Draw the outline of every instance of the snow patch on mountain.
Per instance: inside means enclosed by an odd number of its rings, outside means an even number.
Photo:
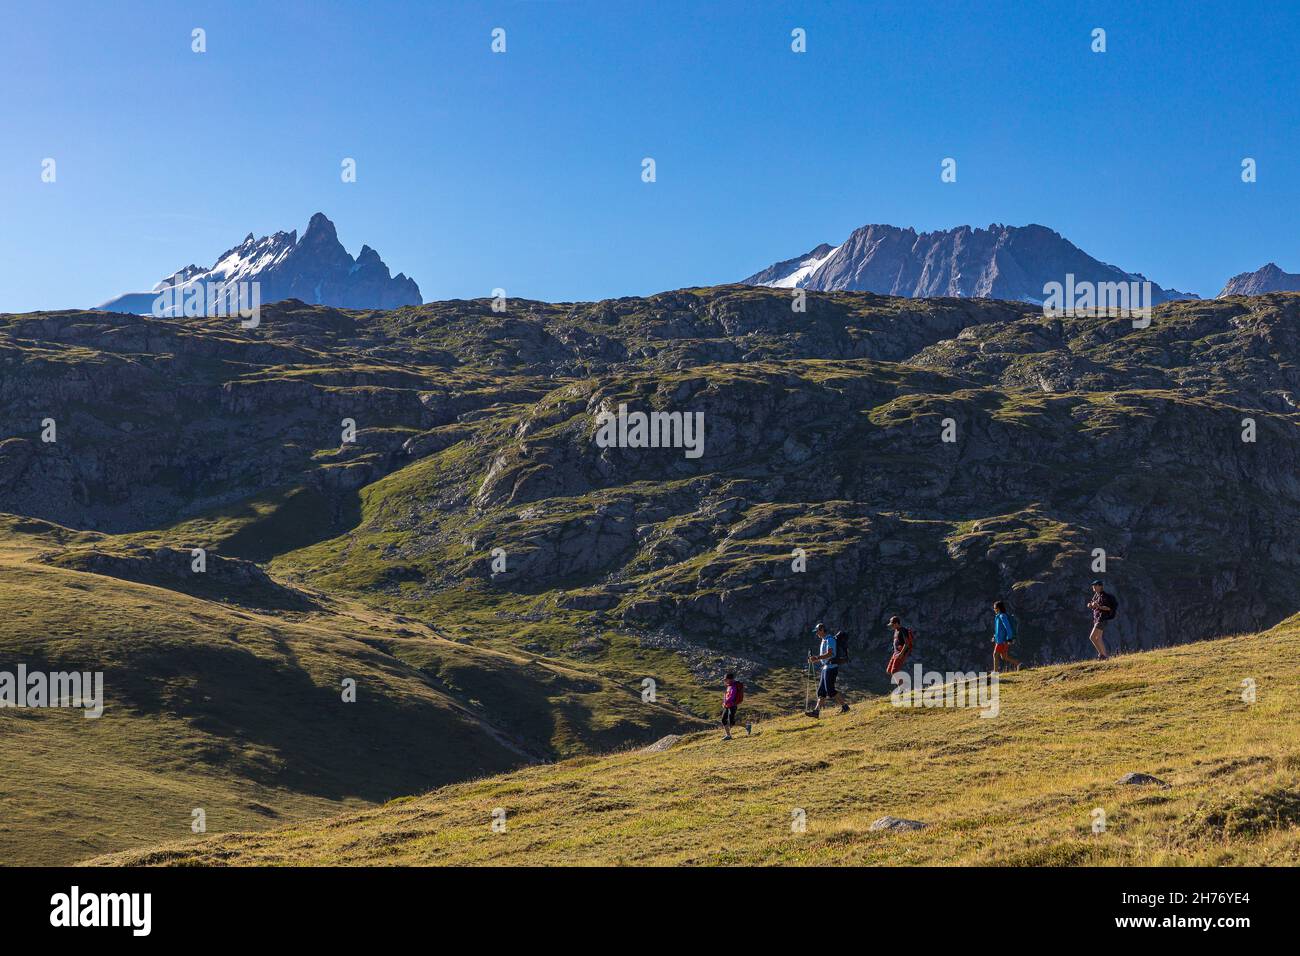
[[[757,284],[775,288],[798,288],[803,286],[819,268],[835,254],[840,247],[836,246],[820,256],[811,256],[800,261],[797,267],[788,275],[772,281]]]

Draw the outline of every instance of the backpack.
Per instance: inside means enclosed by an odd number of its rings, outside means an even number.
[[[835,665],[840,665],[849,663],[851,659],[849,645],[850,639],[846,633],[842,632],[835,637],[836,652],[834,656],[830,659],[829,663]]]
[[[738,707],[743,702],[744,696],[745,686],[743,682],[735,681],[733,685],[735,689],[734,706]]]
[[[910,654],[914,648],[915,638],[915,631],[911,628],[904,627],[901,631],[903,646],[901,649],[902,652]]]
[[[1007,614],[1008,624],[1010,631],[1009,641],[1014,641],[1018,634],[1018,621],[1015,615],[1008,612]]]
[[[1101,616],[1102,620],[1109,621],[1115,619],[1118,608],[1118,603],[1116,598],[1108,593],[1103,591],[1100,602]]]

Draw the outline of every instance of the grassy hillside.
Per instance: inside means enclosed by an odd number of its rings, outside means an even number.
[[[315,593],[289,592],[313,610],[264,609],[239,600],[260,595],[232,589],[223,599],[84,570],[86,556],[120,555],[120,541],[0,515],[0,669],[102,671],[105,702],[103,717],[87,720],[78,709],[0,709],[0,861],[51,865],[190,833],[193,809],[204,809],[209,833],[251,828],[378,803],[398,795],[640,736],[668,732],[691,724],[663,706],[646,707],[636,691],[587,672],[449,641],[421,626]],[[130,552],[132,573],[177,559],[168,551],[151,563]],[[343,679],[356,681],[356,702],[343,702]],[[207,591],[222,583],[217,565],[208,576]]]
[[[1300,863],[1300,721],[1296,720],[1295,694],[1300,628],[1299,616],[1263,634],[1203,642],[1097,662],[1044,667],[1008,675],[1001,683],[999,716],[982,719],[974,709],[905,709],[879,697],[862,701],[847,716],[787,717],[764,722],[753,735],[724,743],[715,732],[698,733],[659,753],[630,752],[530,768],[390,802],[381,808],[254,833],[183,842],[98,859],[113,864],[800,864],[1215,865]],[[886,814],[928,822],[920,832],[871,832],[870,823]],[[1169,787],[1117,785],[1131,771],[1153,774]],[[493,832],[490,814],[499,807],[507,812],[505,832]],[[1249,705],[1241,697],[1245,679],[1253,679],[1258,699]],[[806,832],[791,832],[796,809],[806,813]],[[1106,832],[1092,832],[1096,809],[1105,812]]]

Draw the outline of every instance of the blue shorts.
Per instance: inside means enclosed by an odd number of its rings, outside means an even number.
[[[833,698],[836,694],[835,684],[838,672],[838,667],[831,667],[823,669],[818,687],[817,696],[820,698]]]

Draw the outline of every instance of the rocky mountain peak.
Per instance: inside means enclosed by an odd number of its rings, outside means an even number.
[[[98,306],[99,310],[149,314],[161,292],[180,292],[170,300],[180,303],[188,287],[218,282],[259,282],[262,304],[294,298],[306,303],[358,309],[388,309],[423,303],[418,285],[404,274],[393,277],[376,250],[366,244],[355,260],[342,245],[333,222],[321,211],[313,215],[300,239],[297,231],[281,231],[258,239],[250,232],[240,244],[223,252],[211,267],[204,269],[192,264],[163,279],[148,293],[127,293]]]
[[[963,225],[947,230],[919,233],[914,228],[875,223],[856,228],[843,243],[833,248],[824,244],[807,254],[777,263],[743,280],[744,284],[826,291],[855,290],[910,297],[970,297],[1042,302],[1047,282],[1063,282],[1069,273],[1078,281],[1105,282],[1145,281],[1145,277],[1096,260],[1050,228],[1036,223],[1018,227],[992,222],[986,229]],[[1198,297],[1163,288],[1152,283],[1152,303]]]
[[[1300,291],[1300,274],[1287,273],[1274,262],[1269,262],[1256,271],[1249,273],[1242,273],[1232,277],[1219,294],[1219,298],[1234,295],[1256,295],[1274,292],[1293,291]]]
[[[303,237],[303,241],[314,240],[319,242],[338,241],[336,228],[332,221],[323,213],[317,212],[311,218]]]

